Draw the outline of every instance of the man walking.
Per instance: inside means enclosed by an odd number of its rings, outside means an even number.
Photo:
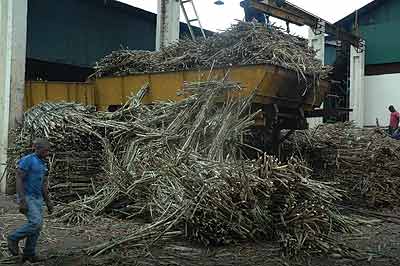
[[[396,110],[393,105],[390,105],[389,108],[388,108],[391,113],[390,115],[389,132],[387,132],[391,135],[398,129],[399,125],[400,113],[396,111]]]
[[[27,218],[28,222],[9,235],[8,240],[8,249],[12,255],[17,256],[19,252],[19,241],[26,238],[26,243],[23,252],[23,262],[28,261],[34,263],[41,260],[36,255],[36,247],[42,226],[43,222],[43,203],[46,203],[49,213],[53,211],[53,206],[49,198],[47,174],[48,169],[44,160],[48,155],[50,146],[48,141],[44,139],[36,139],[33,145],[34,153],[24,157],[19,161],[16,176],[16,180],[17,200],[19,204],[19,209]]]

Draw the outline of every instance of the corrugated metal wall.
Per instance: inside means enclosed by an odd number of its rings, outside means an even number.
[[[325,46],[324,63],[328,65],[334,65],[336,60],[336,46],[330,44],[326,44]]]
[[[383,3],[378,7],[367,15],[362,17],[360,24],[361,24],[360,28],[362,36],[366,39],[367,46],[366,47],[366,64],[382,64],[400,62],[400,49],[399,51],[400,43],[400,1],[396,0],[392,0]]]
[[[152,13],[115,1],[93,0],[28,0],[28,7],[27,58],[55,63],[67,64],[86,67],[93,66],[98,59],[121,47],[133,49],[154,50],[156,35],[156,15]],[[186,24],[181,23],[181,36],[190,35]],[[195,28],[195,32],[199,34],[199,30]]]
[[[366,40],[366,65],[395,63],[400,62],[400,54],[399,50],[400,44],[400,36],[399,32],[400,26],[400,0],[387,0],[385,1],[381,1],[376,5],[365,11],[361,10],[361,14],[359,20],[361,36]],[[354,14],[339,22],[338,24],[349,31],[353,30],[355,20]]]
[[[155,16],[145,11],[136,11],[132,8],[126,9],[123,4],[112,2],[105,4],[103,0],[30,0],[28,6],[28,24],[27,57],[40,60],[80,66],[91,66],[101,57],[120,47],[129,47],[133,49],[155,49]]]
[[[400,19],[398,22],[384,23],[379,24],[375,25],[364,26],[361,28],[362,34],[366,40],[366,64],[383,64],[400,62],[400,36],[399,32],[400,26]],[[400,5],[398,11],[400,15]]]

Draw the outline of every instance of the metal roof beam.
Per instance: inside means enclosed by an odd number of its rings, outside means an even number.
[[[362,39],[358,36],[354,34],[348,32],[326,21],[321,18],[310,13],[290,3],[286,2],[280,7],[276,5],[275,1],[259,2],[256,0],[250,0],[250,5],[254,8],[268,15],[284,20],[288,22],[299,26],[303,26],[305,25],[310,27],[317,32],[321,29],[321,25],[325,23],[325,30],[320,34],[324,33],[336,36],[337,39],[343,41],[348,42],[359,49],[363,49],[362,43]]]

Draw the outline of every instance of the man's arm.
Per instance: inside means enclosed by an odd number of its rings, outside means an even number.
[[[43,185],[43,189],[42,187],[43,193],[43,197],[45,202],[48,209],[48,212],[51,214],[53,210],[53,205],[50,199],[49,188],[49,184],[48,177],[47,174],[44,178]]]
[[[23,181],[26,175],[24,171],[20,169],[17,169],[16,174],[16,188],[17,194],[20,200],[25,200],[24,183],[24,181]]]
[[[25,199],[24,182],[24,181],[26,174],[24,171],[18,168],[16,172],[16,188],[17,194],[19,201],[19,206],[20,212],[24,214],[27,213],[27,207]]]

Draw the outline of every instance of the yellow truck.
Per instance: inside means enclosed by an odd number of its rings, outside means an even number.
[[[122,105],[128,97],[137,92],[144,83],[149,83],[150,87],[149,93],[145,98],[145,103],[167,100],[178,100],[177,90],[181,89],[184,82],[204,81],[208,79],[221,79],[225,77],[230,80],[238,82],[243,88],[245,95],[256,89],[256,97],[255,102],[261,104],[269,104],[276,103],[290,108],[301,106],[306,112],[320,106],[329,89],[329,83],[325,81],[316,81],[313,89],[305,89],[305,84],[296,72],[272,65],[248,65],[210,70],[196,71],[188,71],[153,73],[143,73],[119,77],[108,77],[97,79],[83,83],[27,81],[25,93],[25,109],[29,108],[43,101],[72,101],[95,106],[100,110],[107,110],[109,106],[115,106]]]
[[[280,133],[282,129],[292,130],[307,129],[306,115],[320,107],[329,90],[330,82],[316,79],[312,84],[307,84],[295,71],[291,71],[278,66],[261,64],[257,65],[235,66],[210,70],[183,71],[155,73],[143,73],[117,77],[105,77],[82,83],[42,82],[28,81],[26,85],[25,107],[28,108],[43,101],[71,101],[96,106],[98,110],[103,111],[120,107],[132,95],[136,93],[144,84],[148,83],[150,89],[143,102],[149,104],[156,101],[179,100],[178,92],[183,86],[184,82],[192,82],[226,78],[239,83],[243,89],[240,95],[248,95],[255,90],[254,107],[263,110],[262,115],[256,121],[262,136],[270,140],[262,142],[274,143],[278,144],[283,140]],[[279,148],[274,144],[274,149]],[[310,76],[308,80],[313,80]]]

